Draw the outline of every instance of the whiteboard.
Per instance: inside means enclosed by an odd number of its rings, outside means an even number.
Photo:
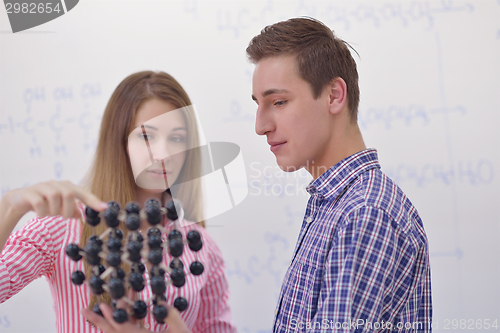
[[[221,248],[230,285],[233,320],[241,332],[270,332],[282,280],[295,245],[308,198],[305,188],[312,178],[303,170],[289,174],[280,172],[264,138],[255,134],[254,125],[256,106],[250,97],[253,66],[246,59],[245,50],[251,38],[266,25],[292,17],[307,15],[321,20],[356,49],[361,95],[359,122],[366,145],[378,149],[382,169],[400,185],[421,214],[430,244],[435,332],[460,332],[460,324],[500,320],[500,185],[500,1],[305,1],[101,1],[85,0],[61,17],[26,31],[12,34],[4,7],[0,12],[0,190],[2,195],[8,190],[51,179],[67,179],[78,184],[89,167],[95,147],[101,116],[112,91],[129,74],[143,70],[163,70],[174,76],[186,89],[197,109],[207,141],[228,141],[240,146],[246,169],[249,189],[247,198],[235,208],[208,221],[208,230]],[[54,316],[48,284],[41,278],[0,307],[0,332],[55,332]],[[453,319],[458,320],[458,329],[452,329]]]

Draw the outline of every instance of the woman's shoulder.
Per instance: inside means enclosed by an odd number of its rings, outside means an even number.
[[[190,231],[196,231],[200,234],[202,242],[202,247],[206,249],[206,251],[210,252],[210,255],[214,256],[222,257],[220,250],[215,241],[206,228],[199,223],[194,222],[185,220],[182,224],[181,228],[179,229],[183,235],[186,239]]]

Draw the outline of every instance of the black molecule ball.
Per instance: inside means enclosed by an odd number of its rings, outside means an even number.
[[[154,235],[148,238],[148,244],[150,249],[155,249],[161,247],[162,241],[162,240],[161,236],[158,236]]]
[[[91,236],[88,240],[88,243],[95,243],[97,246],[102,247],[103,242],[99,237],[94,235],[95,236]]]
[[[132,231],[139,229],[140,225],[140,219],[139,214],[135,213],[129,213],[126,218],[125,223],[127,228]]]
[[[104,265],[100,264],[98,267],[99,275],[103,274],[104,273],[106,268],[105,267]]]
[[[105,210],[103,215],[107,226],[111,228],[115,228],[119,225],[120,221],[119,222],[118,217],[120,210],[120,209],[115,206],[110,205],[108,209]]]
[[[165,293],[166,289],[166,284],[163,276],[154,276],[150,281],[151,289],[154,294],[158,295],[162,295]]]
[[[168,246],[169,252],[173,257],[177,257],[182,256],[184,243],[180,240],[176,238],[174,238],[168,242]]]
[[[101,248],[95,243],[87,243],[87,244],[84,249],[86,261],[92,266],[101,264],[100,263],[101,259],[98,254],[101,250]]]
[[[145,268],[144,264],[140,263],[134,263],[134,265],[132,265],[131,270],[133,272],[137,272],[143,274],[145,272]]]
[[[191,263],[190,268],[190,272],[194,275],[200,275],[203,273],[204,269],[204,267],[202,263],[197,261],[195,261]]]
[[[116,239],[122,240],[123,238],[123,232],[119,229],[114,229],[110,234],[109,238],[118,238]]]
[[[147,304],[143,301],[141,300],[139,300],[135,302],[132,309],[133,313],[133,316],[137,319],[141,319],[146,317],[148,308]]]
[[[148,238],[149,238],[153,236],[161,237],[161,232],[159,228],[155,227],[151,227],[151,229],[150,227],[147,233]]]
[[[185,275],[182,269],[179,269],[177,268],[172,270],[170,277],[171,280],[173,285],[177,287],[182,287],[185,283]]]
[[[87,206],[85,209],[85,214],[86,216],[91,218],[95,218],[99,216],[99,212],[92,209],[91,207]]]
[[[175,229],[173,230],[169,233],[168,238],[169,241],[175,238],[176,239],[178,239],[182,241],[182,235],[180,231]]]
[[[199,251],[202,247],[202,243],[201,236],[199,232],[194,230],[191,230],[187,235],[186,237],[189,245],[189,248],[193,251]]]
[[[161,221],[162,216],[161,214],[161,210],[160,206],[150,205],[145,208],[145,210],[147,217],[148,222],[152,225],[156,225],[160,223]]]
[[[122,246],[122,242],[121,239],[115,238],[114,237],[108,239],[107,244],[106,244],[109,251],[120,251]]]
[[[86,219],[85,217],[85,219],[87,224],[88,224],[94,227],[98,225],[100,222],[99,212],[98,212],[87,206],[85,210]]]
[[[127,214],[133,214],[131,213],[138,214],[139,214],[141,209],[140,205],[136,202],[129,202],[125,207],[125,212],[126,210]]]
[[[141,273],[133,272],[130,275],[129,279],[129,283],[133,290],[139,292],[143,290],[145,286],[144,283],[144,279]]]
[[[164,323],[164,319],[166,318],[168,314],[167,310],[164,306],[158,305],[156,305],[153,310],[153,314],[155,318],[158,323]]]
[[[71,274],[71,280],[73,284],[78,285],[82,285],[85,280],[85,276],[83,272],[81,271],[76,271]]]
[[[174,221],[178,219],[178,214],[180,211],[180,207],[177,203],[177,206],[173,201],[169,201],[166,206],[167,212],[167,218],[172,221]]]
[[[116,309],[113,313],[113,319],[118,323],[122,323],[128,320],[128,316],[127,312],[123,309]]]
[[[114,299],[119,299],[124,296],[125,292],[125,290],[124,285],[122,280],[117,278],[112,278],[108,281],[108,285],[111,297]]]
[[[145,204],[145,208],[147,206],[156,206],[160,207],[161,205],[160,201],[158,199],[154,198],[149,198],[151,199],[146,200]]]
[[[103,316],[103,315],[99,307],[99,304],[96,304],[92,309],[93,312],[101,316]]]
[[[75,261],[79,261],[82,257],[79,252],[81,251],[80,247],[76,244],[70,244],[66,247],[65,251],[66,253],[70,258],[71,259]]]
[[[181,312],[187,309],[188,305],[188,303],[186,299],[181,297],[179,297],[175,299],[174,303],[174,307],[177,308],[178,311]]]
[[[94,275],[90,278],[89,282],[91,290],[93,294],[98,295],[102,294],[104,292],[103,285],[106,283],[99,277]]]
[[[148,257],[148,261],[153,265],[157,265],[161,263],[163,258],[162,249],[163,248],[159,248],[151,250],[150,251]]]
[[[116,251],[112,251],[108,253],[106,260],[109,266],[116,267],[118,267],[121,263],[121,252]]]
[[[114,272],[113,277],[115,277],[122,280],[125,278],[126,274],[123,269],[119,268],[118,267],[115,271],[115,274]]]

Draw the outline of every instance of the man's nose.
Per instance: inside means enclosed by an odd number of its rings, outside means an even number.
[[[270,132],[274,131],[274,121],[272,115],[261,107],[259,106],[257,110],[256,116],[255,131],[258,135],[264,135]]]

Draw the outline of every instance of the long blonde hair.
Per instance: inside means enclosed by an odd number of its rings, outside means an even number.
[[[200,142],[196,121],[196,117],[192,108],[183,108],[192,104],[183,87],[170,75],[164,72],[142,71],[129,76],[120,83],[113,93],[107,105],[102,119],[98,144],[93,162],[84,182],[84,186],[103,201],[116,201],[123,207],[129,202],[135,200],[135,182],[127,148],[128,136],[133,129],[136,112],[144,102],[153,99],[159,99],[170,103],[178,108],[182,108],[188,131],[187,143],[188,147],[198,147]],[[203,227],[202,215],[200,171],[201,157],[198,149],[189,149],[186,154],[186,160],[177,181],[190,180],[187,186],[181,186],[177,193],[171,195],[182,202],[186,219],[199,222]],[[91,235],[103,233],[107,227],[102,221],[95,229],[84,223],[79,245],[83,248]],[[91,266],[84,260],[85,276],[91,276]],[[102,302],[111,303],[111,297],[105,292],[101,297]],[[92,294],[89,309],[97,303],[97,297]],[[123,267],[124,271],[129,271],[130,267]],[[123,230],[126,236],[127,231]]]

